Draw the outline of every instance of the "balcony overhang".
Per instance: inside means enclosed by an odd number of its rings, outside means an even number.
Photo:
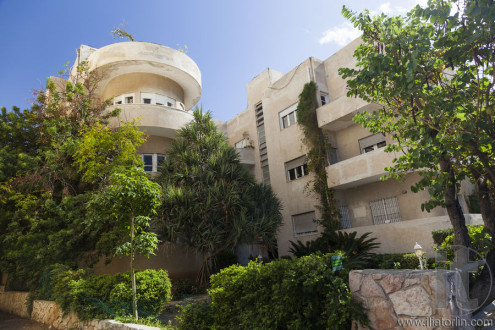
[[[96,50],[88,56],[89,69],[97,74],[100,89],[104,90],[106,85],[115,78],[123,74],[136,73],[148,73],[163,76],[172,80],[181,86],[184,92],[184,103],[186,110],[190,109],[199,101],[201,94],[201,74],[198,67],[195,62],[184,53],[162,45],[145,42],[123,42],[106,46]]]
[[[254,148],[236,148],[237,153],[238,151],[240,163],[247,166],[254,166],[255,164],[255,157]]]
[[[384,168],[392,165],[393,159],[397,157],[396,153],[385,153],[383,148],[356,156],[326,167],[328,188],[345,189],[352,188],[379,181],[382,176],[388,172]]]
[[[317,109],[318,126],[323,129],[330,131],[339,131],[353,125],[352,119],[356,113],[365,111],[370,112],[374,111],[380,108],[380,105],[376,104],[370,104],[359,98],[350,98],[346,96],[343,96]]]
[[[191,113],[161,105],[139,104],[123,104],[111,106],[106,110],[111,111],[119,107],[121,110],[119,117],[115,118],[110,121],[110,126],[114,127],[118,127],[120,122],[129,122],[135,120],[136,122],[136,126],[141,130],[150,135],[174,138],[176,135],[177,130],[181,128],[194,119]]]

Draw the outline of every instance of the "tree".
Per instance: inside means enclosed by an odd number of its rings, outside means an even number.
[[[91,222],[111,224],[112,228],[112,236],[120,238],[119,244],[115,244],[116,253],[130,257],[130,264],[132,287],[132,297],[133,315],[136,320],[138,319],[136,292],[136,282],[134,266],[135,253],[149,257],[156,250],[158,242],[156,234],[148,231],[152,215],[156,214],[156,209],[160,203],[161,192],[159,184],[150,181],[142,167],[135,167],[123,172],[113,172],[110,177],[110,184],[101,193],[93,195],[88,203],[92,220]]]
[[[363,113],[356,116],[355,121],[370,129],[374,133],[380,132],[392,135],[398,143],[387,146],[387,151],[403,152],[389,169],[388,177],[400,178],[406,173],[414,171],[420,174],[421,180],[412,187],[413,191],[428,189],[433,200],[424,203],[423,207],[427,210],[439,205],[446,207],[455,232],[455,244],[469,246],[470,242],[462,212],[458,203],[456,189],[464,178],[468,178],[476,185],[484,223],[495,239],[495,148],[495,127],[493,121],[495,98],[494,86],[495,40],[495,6],[491,0],[466,1],[442,0],[429,1],[427,9],[417,6],[404,17],[388,17],[384,14],[371,18],[368,11],[357,15],[344,7],[343,12],[363,33],[362,42],[353,55],[357,60],[356,68],[343,68],[338,71],[345,78],[349,78],[350,96],[358,96],[367,101],[382,104],[384,108],[372,114]],[[471,291],[481,302],[489,291],[491,298],[495,297],[495,291],[488,288],[491,281],[489,267],[485,268]],[[486,259],[492,270],[495,263],[495,252],[491,250]]]
[[[160,213],[160,219],[163,226],[162,234],[164,239],[182,244],[203,256],[203,265],[197,280],[206,285],[210,274],[210,263],[213,257],[223,250],[232,249],[240,242],[258,243],[260,238],[272,248],[275,244],[275,235],[282,221],[280,210],[280,203],[269,186],[257,185],[252,177],[240,163],[236,151],[229,145],[221,132],[217,131],[209,113],[203,113],[201,109],[196,108],[193,114],[194,120],[178,131],[177,138],[173,141],[163,164],[159,169],[160,173],[157,180],[163,187],[164,198]]]
[[[95,79],[84,64],[78,69],[74,80],[47,79],[46,90],[38,91],[37,103],[29,110],[6,112],[3,108],[0,120],[0,269],[9,275],[10,279],[16,279],[35,289],[42,271],[51,264],[60,263],[75,266],[76,259],[89,265],[97,261],[101,255],[114,253],[108,233],[112,231],[112,223],[97,227],[88,226],[86,205],[92,196],[108,184],[110,174],[94,164],[104,161],[108,169],[128,168],[142,163],[135,153],[136,148],[143,142],[143,135],[132,125],[124,125],[121,130],[114,131],[103,128],[109,117],[117,114],[104,111],[109,102],[102,101],[97,97]],[[99,151],[95,155],[89,154],[87,148],[91,145]],[[81,163],[82,157],[88,162]],[[98,168],[98,176],[93,173]]]

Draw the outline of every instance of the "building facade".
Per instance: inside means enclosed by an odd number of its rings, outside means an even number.
[[[412,193],[410,188],[418,179],[417,174],[410,173],[400,182],[395,180],[381,181],[380,179],[386,172],[384,168],[391,165],[397,154],[384,152],[385,146],[394,142],[391,137],[381,134],[373,134],[361,126],[353,123],[352,119],[357,112],[370,112],[379,109],[379,105],[367,103],[358,98],[348,98],[346,82],[338,74],[338,68],[354,66],[353,52],[360,42],[358,38],[324,61],[313,58],[309,58],[284,75],[268,68],[247,84],[248,108],[221,126],[232,146],[248,145],[252,159],[252,171],[258,181],[269,183],[283,203],[283,212],[284,223],[278,235],[279,256],[289,255],[290,241],[307,241],[317,238],[321,230],[313,220],[319,217],[316,197],[308,193],[306,188],[313,175],[307,172],[306,163],[307,146],[302,142],[303,134],[297,122],[296,112],[298,97],[306,83],[313,81],[317,84],[319,106],[316,111],[319,128],[323,131],[332,147],[328,152],[326,172],[328,177],[328,187],[335,189],[335,195],[341,215],[341,225],[344,231],[357,231],[360,235],[369,232],[382,244],[378,250],[383,253],[412,252],[415,242],[420,242],[427,252],[432,253],[433,241],[431,235],[431,230],[449,227],[450,222],[445,209],[438,207],[428,213],[421,210],[421,204],[429,199],[428,191]],[[469,212],[464,197],[471,192],[471,187],[467,182],[458,195],[465,213]],[[480,215],[467,215],[467,223],[481,223]]]
[[[197,104],[201,95],[201,73],[195,62],[184,53],[158,44],[143,42],[122,42],[109,45],[98,49],[83,45],[77,50],[77,56],[71,76],[75,76],[78,65],[84,62],[87,64],[89,72],[93,73],[98,83],[97,93],[104,99],[111,99],[113,104],[107,110],[111,111],[118,107],[121,111],[119,117],[111,120],[110,125],[116,127],[123,121],[135,121],[137,127],[148,135],[147,141],[138,149],[144,163],[144,169],[151,174],[157,171],[158,164],[165,156],[165,152],[176,135],[177,130],[192,120],[191,108]],[[136,268],[147,269],[145,268],[167,269],[172,278],[195,276],[201,267],[202,259],[192,253],[188,253],[179,246],[172,244],[163,244],[150,259],[140,256],[136,256]],[[101,260],[94,268],[96,274],[123,272],[128,270],[128,258],[116,257],[107,265]]]
[[[353,52],[361,39],[357,39],[325,60],[309,58],[284,74],[268,68],[247,84],[248,107],[227,122],[216,123],[239,153],[240,159],[258,181],[270,184],[282,203],[283,224],[278,234],[279,256],[289,255],[290,241],[307,241],[317,238],[321,230],[313,220],[319,218],[317,198],[309,193],[307,187],[313,178],[306,165],[307,150],[296,114],[298,98],[306,83],[313,81],[317,84],[319,106],[316,111],[318,123],[332,147],[328,152],[327,167],[328,187],[335,189],[343,231],[369,232],[381,242],[380,253],[411,252],[416,241],[428,252],[432,251],[431,230],[451,226],[444,208],[436,208],[429,213],[421,211],[421,203],[429,199],[428,191],[413,194],[409,188],[419,178],[412,172],[402,181],[380,181],[387,167],[397,155],[384,152],[385,146],[395,142],[388,136],[370,133],[367,129],[353,123],[352,118],[357,112],[374,111],[380,107],[375,104],[369,104],[359,99],[347,97],[346,83],[338,74],[338,68],[353,65]],[[143,158],[145,169],[151,173],[155,172],[177,130],[193,119],[190,110],[198,101],[201,95],[201,75],[198,67],[186,54],[161,45],[143,42],[122,42],[97,49],[81,45],[75,64],[87,61],[90,71],[97,73],[100,78],[99,88],[103,98],[114,100],[109,110],[119,107],[122,111],[119,118],[110,124],[117,126],[120,121],[135,120],[138,127],[148,134],[149,138],[139,151]],[[151,263],[179,269],[177,276],[200,267],[200,260],[192,256],[186,256],[178,247],[162,246],[157,260]],[[463,197],[470,193],[468,184],[460,193],[461,203],[468,214],[468,209]],[[126,264],[117,260],[101,272],[113,271]],[[481,223],[481,217],[468,215],[467,223]],[[258,255],[259,251],[251,249],[249,253]]]

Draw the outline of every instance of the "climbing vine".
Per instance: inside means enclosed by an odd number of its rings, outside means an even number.
[[[314,174],[314,178],[308,184],[307,189],[309,192],[317,195],[320,203],[318,207],[321,212],[321,219],[317,220],[319,224],[323,226],[324,231],[332,231],[340,228],[339,214],[334,197],[334,190],[328,187],[326,170],[327,160],[327,151],[331,146],[326,137],[318,125],[316,114],[316,109],[318,106],[316,95],[317,91],[317,86],[315,82],[309,82],[304,86],[303,90],[299,96],[299,101],[297,109],[297,120],[303,132],[304,136],[302,142],[308,146],[309,150],[307,157],[308,170]]]

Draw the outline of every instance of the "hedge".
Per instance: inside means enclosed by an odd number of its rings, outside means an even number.
[[[366,317],[362,306],[352,301],[345,280],[338,276],[332,271],[331,262],[332,254],[322,255],[320,253],[292,260],[279,260],[266,264],[251,261],[247,267],[236,265],[224,269],[219,273],[211,277],[211,288],[209,292],[212,302],[213,328],[218,329],[333,329],[350,328],[353,319],[366,323]],[[198,319],[198,315],[208,315],[207,307],[192,307],[187,311],[193,319]],[[190,329],[183,322],[180,329]]]
[[[57,302],[64,312],[75,312],[80,320],[95,319],[100,319],[119,316],[131,315],[132,305],[131,277],[129,272],[110,275],[95,276],[84,270],[70,270],[63,266],[57,266],[51,272],[54,284],[52,298]],[[158,316],[164,306],[171,298],[171,284],[167,272],[163,270],[155,270],[150,269],[142,271],[136,271],[136,288],[139,312],[144,316]]]

